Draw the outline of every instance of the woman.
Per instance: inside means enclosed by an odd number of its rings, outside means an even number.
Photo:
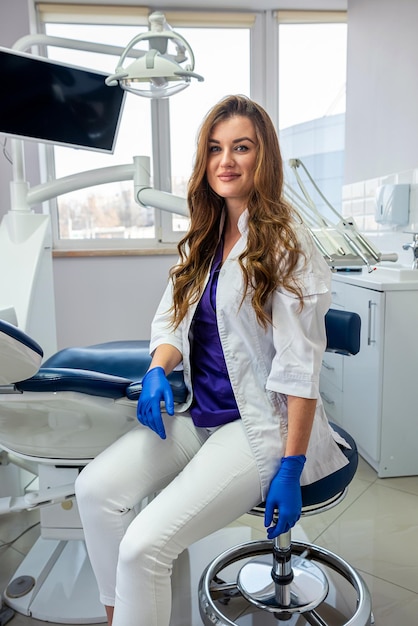
[[[301,483],[313,482],[347,464],[324,415],[318,392],[319,371],[326,340],[324,318],[329,306],[330,271],[292,208],[283,197],[283,168],[277,136],[270,118],[260,106],[243,96],[228,96],[209,112],[200,129],[195,163],[188,190],[190,228],[178,247],[180,256],[153,321],[150,348],[153,360],[144,380],[137,411],[139,425],[96,458],[82,472],[77,482],[77,495],[87,546],[110,624],[114,626],[169,626],[171,605],[170,577],[174,560],[189,545],[233,521],[266,498],[265,524],[271,538],[291,528],[301,515]],[[189,396],[184,405],[175,407],[166,375],[182,365]],[[158,491],[158,495],[136,515],[134,508],[143,498]],[[273,510],[279,510],[278,522],[273,523]]]

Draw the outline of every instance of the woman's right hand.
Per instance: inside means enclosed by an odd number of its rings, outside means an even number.
[[[166,412],[170,415],[174,415],[174,402],[172,390],[162,367],[157,366],[149,370],[145,375],[142,381],[142,390],[138,400],[137,409],[137,418],[140,423],[150,428],[164,440],[166,435],[161,413],[161,408],[160,403],[164,400]]]
[[[296,523],[300,518],[302,506],[302,500],[300,482],[300,477],[307,458],[303,455],[282,457],[281,465],[277,473],[272,480],[269,488],[265,506],[265,526],[268,527],[267,533],[270,540],[283,533],[288,532]],[[277,511],[277,520],[275,521],[275,511]]]

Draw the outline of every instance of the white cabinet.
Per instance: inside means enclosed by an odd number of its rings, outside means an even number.
[[[347,358],[325,352],[321,376],[320,389],[325,409],[330,420],[339,424],[353,436],[361,454],[376,470],[380,477],[418,475],[418,282],[380,281],[376,271],[376,277],[362,274],[355,276],[337,274],[332,281],[333,307],[354,311],[360,314],[362,323],[360,353]]]

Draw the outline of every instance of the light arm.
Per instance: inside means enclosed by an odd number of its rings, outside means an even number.
[[[66,193],[92,186],[112,182],[134,179],[135,189],[135,201],[143,207],[151,207],[186,216],[188,215],[187,204],[185,199],[166,192],[161,192],[150,187],[150,163],[148,157],[136,156],[133,164],[119,165],[81,172],[48,182],[29,189],[24,181],[13,181],[12,186],[12,209],[27,211],[33,206]]]

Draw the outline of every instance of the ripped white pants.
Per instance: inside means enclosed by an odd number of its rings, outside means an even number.
[[[76,481],[76,495],[89,555],[103,604],[114,607],[113,626],[169,626],[171,610],[171,575],[173,562],[183,550],[196,541],[222,528],[242,515],[261,500],[260,477],[241,420],[224,425],[210,434],[206,429],[194,427],[191,418],[183,414],[172,417],[163,414],[167,439],[162,441],[152,430],[140,425],[118,440],[85,467]],[[134,508],[145,498],[157,492],[157,496],[137,514]]]

